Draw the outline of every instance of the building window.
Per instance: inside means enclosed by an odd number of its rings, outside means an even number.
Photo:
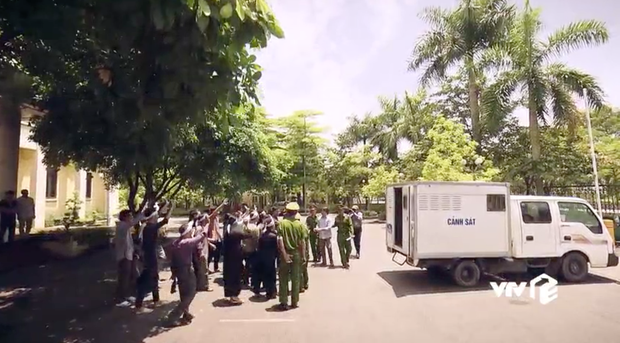
[[[505,212],[506,210],[506,196],[503,194],[488,194],[487,197],[487,211],[490,212]]]
[[[58,176],[58,170],[56,169],[48,168],[47,170],[46,181],[46,198],[49,199],[55,199],[57,198]]]
[[[92,184],[93,176],[91,172],[87,172],[86,177],[86,192],[85,196],[88,200],[89,199],[92,197]]]

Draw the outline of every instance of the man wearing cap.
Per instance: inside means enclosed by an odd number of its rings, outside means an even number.
[[[362,227],[363,215],[362,211],[360,211],[358,205],[353,205],[351,213],[351,217],[353,225],[353,232],[354,236],[353,240],[356,252],[356,258],[359,259],[361,250],[361,243]]]
[[[281,256],[279,268],[279,303],[278,307],[282,310],[288,309],[289,282],[290,282],[291,304],[292,309],[298,307],[301,284],[301,270],[305,255],[305,241],[307,234],[307,230],[302,222],[295,219],[299,209],[299,205],[295,202],[291,202],[285,208],[286,212],[284,218],[279,223],[277,234],[278,238],[278,246]]]
[[[318,225],[318,219],[316,206],[312,205],[310,207],[310,211],[309,215],[306,219],[306,225],[309,231],[309,247],[312,253],[312,258],[314,263],[318,263],[320,259],[320,255],[318,249],[318,234],[314,231]]]
[[[349,269],[349,258],[352,249],[351,244],[351,238],[353,234],[353,224],[350,216],[345,213],[349,210],[345,207],[340,207],[339,213],[336,217],[334,221],[334,225],[337,229],[337,241],[342,265],[345,269]]]
[[[171,311],[167,318],[168,325],[173,326],[180,324],[187,324],[191,322],[194,317],[189,311],[189,307],[196,294],[196,277],[192,270],[192,260],[198,245],[205,240],[206,234],[202,229],[195,230],[189,223],[182,225],[179,229],[180,237],[171,244],[170,251],[171,267],[172,273],[176,276],[180,295],[180,302],[175,309]]]

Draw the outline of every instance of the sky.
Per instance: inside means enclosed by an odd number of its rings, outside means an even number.
[[[378,96],[403,95],[405,91],[414,92],[418,87],[420,73],[407,72],[407,62],[418,39],[429,27],[417,16],[423,8],[430,6],[454,7],[458,0],[269,0],[270,5],[286,35],[284,39],[271,39],[266,48],[258,52],[258,62],[263,68],[263,76],[260,82],[262,104],[270,115],[278,117],[288,115],[298,110],[314,110],[323,114],[315,121],[325,129],[326,135],[334,135],[346,129],[349,116],[362,116],[365,112],[379,113]],[[620,106],[620,62],[620,25],[617,19],[619,5],[613,0],[531,0],[532,7],[542,7],[543,37],[572,21],[593,19],[605,22],[610,32],[610,41],[603,46],[578,50],[564,56],[561,61],[592,75],[600,82],[611,105]],[[525,124],[524,111],[517,116]]]

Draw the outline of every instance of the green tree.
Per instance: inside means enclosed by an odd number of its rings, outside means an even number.
[[[409,66],[410,71],[423,70],[421,81],[423,85],[427,85],[430,81],[445,79],[447,73],[452,66],[463,65],[467,76],[468,94],[468,100],[473,136],[475,141],[481,142],[480,115],[480,77],[482,72],[475,63],[483,51],[503,41],[506,36],[506,28],[514,13],[514,6],[508,4],[507,0],[461,0],[457,8],[450,10],[437,7],[426,8],[420,16],[432,27],[422,37],[415,46]]]
[[[325,163],[324,153],[327,147],[327,140],[321,136],[325,129],[317,125],[316,118],[322,114],[316,111],[296,111],[292,115],[274,120],[275,129],[277,133],[277,158],[281,159],[283,167],[288,167],[281,181],[286,188],[283,193],[296,193],[298,201],[301,201],[301,196],[304,191],[303,187],[308,187],[308,195],[320,188],[321,177]]]
[[[526,0],[525,8],[512,23],[506,46],[490,50],[498,68],[505,71],[500,74],[484,100],[490,106],[495,106],[499,102],[507,102],[513,95],[518,94],[521,103],[528,108],[529,117],[529,134],[532,160],[534,164],[541,162],[541,136],[539,122],[545,123],[549,116],[559,123],[575,123],[577,111],[573,98],[575,96],[582,96],[582,89],[588,90],[588,100],[591,106],[600,107],[603,103],[603,92],[593,77],[559,62],[550,62],[553,58],[577,48],[602,44],[608,40],[609,35],[604,23],[597,21],[580,21],[572,23],[556,31],[543,41],[538,39],[542,26],[539,9],[533,9]],[[543,191],[543,180],[535,175],[536,192],[540,195]]]
[[[363,186],[362,193],[365,197],[370,198],[376,198],[385,196],[385,192],[388,184],[395,183],[399,180],[399,174],[396,169],[390,168],[384,165],[381,165],[374,169],[372,174],[369,179],[367,184]]]
[[[421,176],[421,180],[452,181],[475,180],[491,180],[498,172],[489,162],[476,155],[476,142],[472,141],[469,136],[465,133],[462,125],[451,120],[439,117],[428,134],[427,137],[431,145],[422,169]]]
[[[225,141],[234,152],[236,144],[245,144],[237,132],[228,133],[228,126],[243,127],[235,122],[247,123],[244,117],[235,114],[256,100],[255,88],[262,73],[249,49],[264,47],[270,35],[282,37],[282,32],[263,0],[235,1],[205,1],[170,2],[131,0],[127,1],[80,3],[69,1],[38,6],[30,6],[17,1],[2,2],[2,12],[12,14],[0,23],[1,38],[11,43],[2,46],[20,70],[33,77],[41,105],[48,113],[35,127],[33,138],[42,147],[49,165],[59,165],[73,162],[87,169],[104,171],[110,181],[128,184],[132,199],[141,185],[145,190],[145,201],[152,201],[167,193],[174,194],[195,171],[204,169],[187,167],[192,161],[211,156],[210,165],[227,158],[214,149]],[[54,13],[48,19],[44,9]],[[241,160],[249,158],[238,155],[236,159]],[[143,207],[134,203],[133,208]]]

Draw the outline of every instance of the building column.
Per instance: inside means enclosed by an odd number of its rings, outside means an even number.
[[[21,124],[21,115],[20,108],[9,101],[3,101],[0,97],[0,191],[3,195],[5,191],[10,190],[17,191],[19,151]]]
[[[106,190],[105,200],[105,214],[106,218],[107,226],[111,226],[115,225],[115,216],[118,210],[119,204],[118,193],[118,189],[112,186]]]
[[[81,219],[85,218],[86,214],[86,198],[87,172],[84,170],[77,170],[76,173],[75,188],[75,192],[77,192],[79,200],[81,201],[80,208],[78,214]]]
[[[36,228],[45,228],[46,210],[46,197],[47,175],[47,166],[43,162],[44,156],[41,150],[37,147],[35,154],[36,163],[35,168],[35,189],[30,191],[35,203],[35,219],[33,225]]]

